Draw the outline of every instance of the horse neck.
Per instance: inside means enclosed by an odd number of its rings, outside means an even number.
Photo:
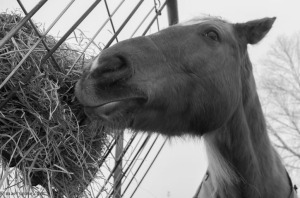
[[[207,147],[209,162],[209,167],[213,183],[220,197],[242,197],[246,198],[261,197],[265,198],[278,197],[288,197],[290,189],[285,169],[279,157],[271,143],[266,128],[266,124],[256,90],[253,75],[250,73],[247,84],[243,86],[243,101],[240,102],[239,106],[231,118],[224,127],[218,130],[204,136]]]

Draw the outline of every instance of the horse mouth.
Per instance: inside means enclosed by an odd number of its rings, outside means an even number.
[[[84,106],[84,110],[86,115],[92,120],[99,119],[103,121],[108,123],[112,123],[116,122],[116,120],[120,121],[120,119],[115,119],[121,116],[123,121],[131,119],[133,114],[142,104],[146,103],[147,99],[144,97],[133,97],[131,98],[126,98],[113,100],[93,106]]]

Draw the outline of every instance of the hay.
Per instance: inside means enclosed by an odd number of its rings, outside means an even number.
[[[0,151],[6,166],[18,168],[22,174],[25,183],[34,186],[39,185],[43,186],[51,197],[77,197],[84,191],[96,174],[103,149],[108,137],[100,123],[82,124],[87,122],[80,106],[74,95],[74,86],[81,74],[80,68],[89,60],[82,58],[70,73],[66,75],[69,67],[73,64],[79,53],[64,42],[53,55],[59,67],[60,72],[50,58],[44,64],[40,65],[41,60],[47,52],[40,42],[37,47],[0,91],[0,103],[6,100],[14,87],[18,88],[15,94],[0,111]],[[0,51],[0,84],[4,80],[39,38],[30,24],[26,23],[5,45]],[[0,16],[0,39],[16,25],[22,18],[16,13],[11,14],[3,13]],[[55,37],[47,36],[44,40],[50,49],[57,43]],[[33,67],[37,68],[29,81],[24,84],[21,80],[30,72]]]

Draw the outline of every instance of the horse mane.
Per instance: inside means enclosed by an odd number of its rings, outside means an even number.
[[[249,136],[249,138],[239,137],[233,137],[238,134],[234,134],[227,127],[223,127],[217,130],[203,135],[209,164],[209,171],[212,176],[212,181],[215,188],[216,192],[229,194],[233,197],[238,197],[237,190],[240,183],[243,183],[247,185],[252,189],[251,193],[256,196],[258,191],[254,185],[246,182],[246,181],[236,168],[231,164],[233,163],[226,159],[228,153],[223,149],[224,145],[230,149],[236,145],[240,141],[232,140],[237,138],[241,141],[246,141],[250,148],[246,148],[240,150],[242,156],[249,155],[249,149],[252,157],[247,157],[248,162],[242,162],[245,164],[251,164],[252,169],[261,175],[261,172],[259,168],[259,164],[255,150],[253,147],[256,142],[251,136],[258,132],[261,133],[266,133],[264,117],[262,112],[257,114],[259,122],[249,123],[249,119],[253,119],[248,116],[248,103],[250,108],[254,104],[257,96],[256,87],[252,73],[252,64],[246,49],[242,51],[245,52],[240,54],[241,64],[241,77],[245,80],[243,85],[243,94],[242,99],[245,106],[242,113],[245,115],[242,119],[246,122],[248,127],[243,132],[245,136]],[[235,117],[232,121],[233,128],[238,128],[235,124]],[[249,124],[258,125],[263,125],[261,126],[249,126]],[[259,131],[252,131],[257,130],[259,127]],[[231,189],[229,193],[229,189]]]
[[[219,131],[215,131],[215,132],[208,133],[203,136],[207,154],[209,165],[210,170],[210,174],[213,174],[212,181],[217,191],[224,189],[227,189],[224,187],[229,186],[235,186],[235,184],[239,183],[240,179],[233,167],[223,156],[220,152],[218,148],[217,143],[215,140],[215,134]]]

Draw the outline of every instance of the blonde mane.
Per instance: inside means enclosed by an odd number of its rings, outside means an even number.
[[[207,154],[209,166],[209,170],[212,177],[213,186],[216,188],[216,191],[227,188],[225,187],[228,186],[233,186],[238,183],[239,183],[240,179],[239,177],[233,169],[233,168],[230,164],[222,155],[217,147],[215,139],[215,134],[213,134],[217,132],[213,132],[206,134],[203,136]]]

